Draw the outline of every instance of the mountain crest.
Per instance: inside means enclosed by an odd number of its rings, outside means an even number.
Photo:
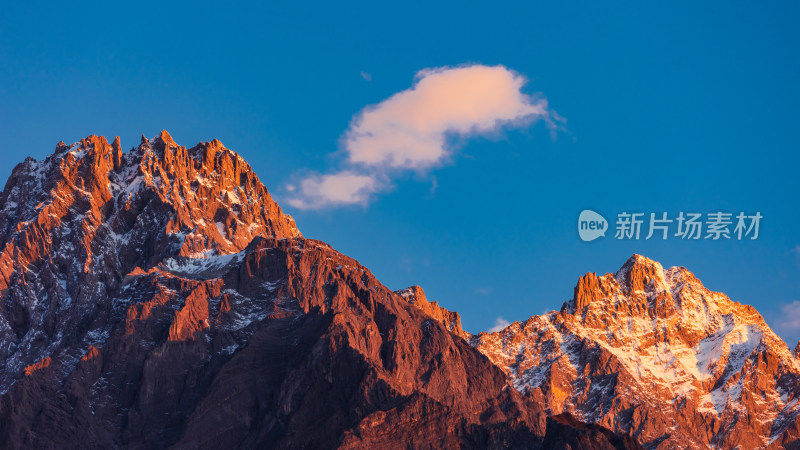
[[[597,304],[600,308],[615,307],[611,305],[601,306],[602,301],[614,302],[614,293],[618,291],[624,295],[636,295],[647,300],[643,309],[656,316],[663,316],[669,313],[663,308],[670,308],[671,292],[668,286],[673,278],[680,278],[686,281],[702,286],[692,273],[684,268],[673,268],[665,272],[661,264],[642,255],[634,254],[626,261],[616,273],[599,276],[595,273],[588,273],[580,277],[574,289],[573,298],[562,306],[562,312],[568,312],[578,314],[592,304]]]
[[[119,144],[94,135],[72,145],[59,144],[55,153],[39,163],[30,158],[16,168],[0,196],[0,433],[0,448],[380,448],[400,443],[410,448],[539,448],[546,439],[564,442],[590,442],[607,449],[615,437],[604,428],[547,419],[540,407],[509,386],[505,373],[463,340],[459,316],[428,301],[419,286],[394,294],[364,267],[321,242],[302,238],[291,218],[283,214],[246,162],[215,140],[186,149],[164,132],[124,154]]]
[[[5,360],[9,368],[0,378],[0,392],[16,371],[46,356],[15,351],[20,346],[33,345],[28,340],[49,340],[55,345],[68,335],[42,334],[43,330],[55,333],[55,323],[61,321],[80,327],[81,315],[76,311],[105,300],[103,296],[116,291],[129,273],[148,270],[159,265],[179,264],[183,261],[241,252],[256,238],[289,238],[302,237],[292,218],[283,212],[245,161],[216,140],[187,148],[176,144],[165,130],[157,136],[146,140],[136,149],[123,154],[118,136],[110,145],[105,137],[92,135],[70,145],[59,143],[54,153],[39,162],[30,157],[15,167],[0,197],[0,289],[11,302],[0,303],[0,338],[10,346],[0,348],[0,360]],[[37,335],[27,333],[37,329]]]
[[[660,447],[661,442],[683,448],[734,447],[736,443],[748,448],[762,447],[774,441],[791,442],[800,427],[800,365],[785,343],[773,332],[753,307],[735,302],[722,293],[709,291],[689,270],[677,266],[666,270],[657,262],[635,254],[614,274],[587,273],[578,280],[573,296],[560,311],[533,317],[495,333],[480,333],[470,342],[506,371],[516,388],[544,404],[552,415],[567,412],[586,422],[602,424],[622,433],[631,433],[647,447]]]
[[[615,278],[625,287],[628,292],[645,291],[664,287],[665,280],[664,270],[660,263],[638,254],[633,254],[615,274]]]
[[[61,141],[43,162],[29,158],[15,168],[0,196],[0,418],[0,448],[122,447],[155,448],[247,447],[372,448],[399,441],[409,447],[544,448],[573,446],[607,448],[624,436],[621,447],[676,448],[758,448],[796,445],[800,440],[800,363],[753,308],[706,289],[691,272],[634,255],[615,273],[582,275],[562,311],[535,316],[499,331],[471,336],[462,330],[459,315],[429,300],[418,285],[392,293],[361,265],[321,242],[302,238],[292,219],[284,214],[244,160],[215,140],[185,148],[165,131],[123,154],[118,136],[112,143],[94,134],[68,146]]]
[[[450,311],[442,307],[435,301],[428,301],[423,290],[420,286],[415,285],[404,289],[395,291],[395,292],[410,304],[426,313],[430,317],[441,323],[451,332],[463,338],[469,337],[469,333],[465,332],[462,328],[460,315],[456,312]]]

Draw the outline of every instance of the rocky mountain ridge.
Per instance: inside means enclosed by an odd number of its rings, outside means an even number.
[[[0,198],[0,448],[358,448],[382,446],[393,448],[541,448],[566,443],[576,448],[639,448],[632,439],[597,425],[584,424],[567,415],[549,417],[531,398],[508,385],[506,373],[465,341],[457,316],[422,298],[421,290],[398,295],[381,284],[366,268],[321,242],[303,237],[290,217],[283,213],[245,161],[215,140],[186,149],[164,132],[123,153],[119,141],[92,136],[72,145],[58,144],[55,153],[42,161],[29,159],[15,168]]]
[[[82,320],[119,288],[128,274],[189,257],[229,254],[242,250],[257,236],[290,238],[301,236],[290,216],[285,216],[244,160],[215,141],[200,144],[190,149],[179,147],[165,131],[151,141],[144,138],[139,146],[127,153],[122,153],[118,137],[111,145],[103,137],[91,136],[69,146],[59,143],[54,154],[40,162],[28,158],[14,169],[0,198],[0,292],[4,292],[0,308],[0,359],[5,360],[7,367],[0,376],[0,393],[27,366],[49,355],[61,342],[73,338],[63,333],[84,327]]]
[[[614,274],[586,274],[578,281],[573,298],[559,310],[514,323],[499,332],[474,335],[469,341],[506,372],[514,387],[545,407],[549,415],[567,412],[585,422],[600,424],[621,433],[629,433],[648,448],[752,448],[796,446],[800,395],[800,365],[788,347],[768,326],[754,308],[730,300],[726,295],[708,290],[692,273],[680,266],[665,271],[659,263],[635,254]]]

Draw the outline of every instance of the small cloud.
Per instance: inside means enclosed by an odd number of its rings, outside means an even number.
[[[295,186],[291,184],[287,184],[286,186],[285,184],[285,190],[288,192],[293,192],[296,190],[296,186]]]
[[[435,196],[436,191],[438,188],[438,181],[436,177],[432,175],[431,180],[431,185],[429,191],[429,197],[432,198]]]
[[[289,204],[299,209],[318,209],[331,206],[352,205],[365,205],[372,193],[376,192],[382,188],[381,183],[371,176],[345,171],[334,174],[320,175],[313,175],[302,180],[299,187],[302,192],[302,198],[295,198],[288,200]]]
[[[365,81],[370,82],[372,81],[372,75],[369,73],[362,71],[361,70],[360,75]]]
[[[476,289],[475,289],[474,293],[478,295],[484,295],[484,296],[492,294],[493,290],[492,288],[478,288]]]
[[[487,330],[488,332],[492,333],[501,331],[510,325],[511,323],[501,317],[497,317],[494,322],[494,326]]]
[[[376,105],[366,107],[356,114],[343,138],[344,169],[331,175],[313,175],[300,183],[290,204],[306,209],[317,209],[326,207],[368,203],[374,194],[390,190],[390,181],[406,171],[423,172],[449,162],[458,144],[472,137],[493,135],[506,128],[527,126],[540,119],[553,129],[557,129],[555,123],[564,120],[548,108],[547,99],[522,93],[522,89],[527,81],[523,76],[503,66],[470,65],[466,66],[425,69],[417,73],[413,86],[389,97]],[[361,71],[361,76],[367,81],[371,80],[371,74]],[[337,191],[329,194],[327,186],[336,184]],[[437,185],[434,178],[433,191]]]

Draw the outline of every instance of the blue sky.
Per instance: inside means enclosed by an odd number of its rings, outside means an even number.
[[[166,128],[184,146],[215,137],[244,156],[308,237],[321,239],[362,262],[393,290],[419,283],[431,299],[460,312],[467,331],[489,329],[499,316],[512,321],[557,308],[570,297],[577,277],[588,271],[614,272],[633,252],[692,270],[708,287],[755,306],[793,347],[800,333],[800,299],[800,182],[798,178],[800,39],[796,27],[800,6],[795,2],[737,2],[664,4],[575,2],[561,5],[527,2],[500,5],[430,2],[381,5],[369,2],[264,6],[256,3],[225,8],[214,2],[97,4],[81,6],[61,3],[6,4],[0,20],[0,134],[3,143],[0,177],[26,156],[41,158],[52,152],[57,141],[73,142],[89,134],[120,135],[125,148]],[[521,92],[528,98],[548,99],[548,108],[567,120],[557,132],[540,120],[478,136],[462,137],[446,159],[418,170],[393,170],[387,185],[364,204],[308,210],[291,206],[292,193],[285,188],[310,174],[326,174],[344,167],[344,135],[359,112],[413,86],[418,70],[469,65],[503,66],[528,79]],[[589,207],[613,221],[617,212],[762,212],[760,239],[741,241],[619,241],[609,238],[583,243],[575,231],[578,214]]]

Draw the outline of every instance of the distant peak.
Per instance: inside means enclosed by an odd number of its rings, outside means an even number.
[[[167,131],[168,130],[162,130],[158,136],[157,137],[157,138],[166,143],[174,143],[174,141],[171,136]]]
[[[655,281],[664,282],[664,271],[662,265],[658,262],[638,254],[633,254],[616,273],[615,276],[618,282],[632,291],[638,291],[645,290],[649,284]]]
[[[638,254],[633,254],[613,276],[617,283],[628,292],[641,291],[652,289],[658,290],[665,284],[665,275],[662,265],[656,261]],[[592,303],[600,301],[612,295],[613,288],[609,282],[611,274],[600,277],[595,273],[590,272],[580,277],[574,289],[573,298],[562,307],[562,311],[578,312]]]
[[[176,147],[178,146],[171,136],[166,130],[162,130],[158,135],[149,140],[149,147],[155,150],[158,156],[163,158],[165,155],[165,150]]]
[[[178,145],[166,130],[163,130],[152,138],[148,138],[143,134],[142,134],[139,147],[139,150],[149,150],[147,149],[161,150],[166,147],[174,146]]]
[[[621,268],[620,270],[631,267],[636,265],[645,266],[661,267],[660,263],[656,261],[642,255],[638,254],[634,254],[628,258]]]

